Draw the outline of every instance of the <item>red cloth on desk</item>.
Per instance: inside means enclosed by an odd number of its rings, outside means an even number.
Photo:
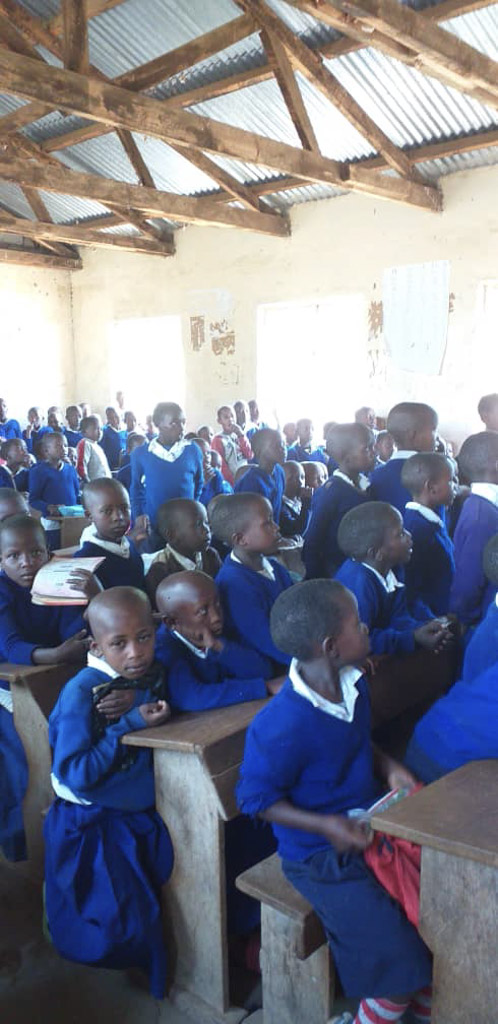
[[[404,910],[408,919],[414,926],[418,928],[419,913],[420,887],[421,847],[408,841],[376,832],[372,844],[364,852],[365,862],[380,883],[394,899],[400,903]]]

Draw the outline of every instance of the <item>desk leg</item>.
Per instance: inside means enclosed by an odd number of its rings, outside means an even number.
[[[225,867],[224,854],[224,824],[219,815],[216,793],[211,780],[196,755],[154,749],[156,805],[170,832],[175,852],[175,863],[172,876],[164,891],[164,906],[167,930],[174,942],[172,974],[175,990],[172,994],[179,1007],[191,1012],[205,1024],[221,1022],[236,1024],[246,1016],[245,1010],[229,1010]]]
[[[498,869],[473,861],[424,847],[422,852],[420,932],[434,955],[434,992],[432,1024],[490,1024],[498,1018],[498,994],[496,967],[496,955],[498,947]]]
[[[43,813],[50,805],[53,799],[53,793],[50,781],[51,765],[51,754],[48,737],[47,721],[27,686],[22,682],[13,681],[11,685],[14,710],[14,723],[23,745],[28,764],[28,784],[23,803],[23,816],[28,858],[28,867],[30,875],[36,880],[42,881],[44,875]]]

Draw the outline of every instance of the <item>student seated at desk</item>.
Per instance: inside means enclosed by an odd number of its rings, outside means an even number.
[[[261,495],[249,494],[219,495],[210,508],[210,519],[214,535],[232,548],[215,579],[221,595],[228,635],[270,659],[275,676],[287,662],[287,658],[274,646],[269,629],[269,615],[276,597],[285,589],[292,586],[292,580],[287,570],[270,556],[278,552],[280,537],[278,525],[274,522],[270,502]]]
[[[37,462],[29,471],[29,495],[30,505],[42,513],[42,524],[47,532],[47,537],[51,551],[60,545],[60,526],[52,517],[59,514],[59,506],[72,506],[79,503],[79,483],[76,471],[72,465],[65,461],[65,440],[62,433],[53,432],[44,435],[39,444],[41,461]]]
[[[323,463],[326,467],[328,459],[322,447],[313,445],[314,431],[314,426],[312,420],[308,418],[302,418],[297,421],[296,425],[297,441],[288,448],[287,458],[293,461],[304,462],[318,462]]]
[[[250,465],[247,471],[234,485],[234,493],[259,493],[269,500],[273,510],[273,515],[275,522],[279,522],[285,483],[285,477],[283,467],[285,459],[285,446],[279,431],[266,428],[256,432],[252,437],[251,444],[253,454],[257,464]]]
[[[413,545],[412,554],[406,566],[405,575],[406,593],[409,606],[414,601],[421,600],[431,611],[434,617],[449,613],[450,594],[455,568],[453,543],[448,533],[445,522],[438,513],[437,509],[450,507],[456,494],[453,466],[445,456],[437,453],[420,453],[407,459],[401,472],[401,481],[412,496],[412,500],[407,502],[403,518],[405,526],[411,535]]]
[[[368,500],[365,493],[369,483],[364,475],[370,472],[374,464],[374,435],[364,424],[338,424],[327,432],[327,450],[336,458],[338,465],[331,478],[313,496],[310,522],[304,544],[304,558],[307,578],[332,576],[342,563],[344,556],[337,542],[337,532],[342,518],[348,510]]]
[[[22,439],[14,438],[4,441],[0,446],[0,458],[5,462],[0,467],[0,486],[14,489],[21,492],[27,492],[29,488],[29,470],[26,465],[30,463],[25,443]]]
[[[336,581],[317,580],[301,583],[280,595],[271,611],[271,630],[274,644],[292,658],[287,679],[278,695],[258,713],[249,727],[237,793],[239,807],[244,813],[272,823],[285,876],[312,906],[322,922],[345,996],[362,999],[354,1024],[378,1024],[400,1021],[409,1006],[417,1021],[430,1019],[418,1015],[421,999],[428,1002],[431,977],[431,954],[401,908],[378,883],[366,865],[362,854],[371,841],[367,826],[350,815],[353,810],[371,806],[385,789],[414,784],[414,778],[405,768],[372,746],[368,688],[360,668],[369,653],[368,636],[353,595]],[[348,1023],[354,1019],[345,1014],[339,1021]]]
[[[204,483],[199,499],[207,509],[210,501],[219,494],[226,493],[233,493],[233,488],[223,477],[221,470],[221,457],[218,452],[214,452],[211,448],[209,443],[203,438],[199,436],[192,439],[194,443],[198,446],[202,454]]]
[[[160,582],[171,574],[186,571],[198,570],[214,578],[221,567],[221,560],[215,548],[211,546],[211,531],[206,510],[202,502],[181,498],[166,501],[159,509],[157,519],[157,529],[160,536],[166,543],[164,548],[150,555],[144,555],[143,559],[146,566],[145,587],[154,608],[156,591]]]
[[[54,946],[65,959],[114,969],[139,968],[148,975],[151,994],[159,1000],[165,996],[166,962],[159,890],[171,874],[174,854],[168,832],[154,808],[155,795],[151,750],[125,747],[119,742],[125,733],[161,724],[169,717],[169,708],[163,697],[162,673],[154,663],[155,629],[147,596],[134,588],[120,587],[98,594],[89,605],[88,618],[92,634],[88,664],[64,688],[49,719],[49,739],[53,754],[52,784],[56,795],[45,822],[45,885],[48,926]]]
[[[39,606],[32,603],[30,590],[37,572],[50,559],[44,531],[38,520],[25,515],[13,514],[4,519],[0,528],[0,661],[23,665],[45,665],[83,662],[87,644],[80,607],[55,607]],[[24,859],[26,855],[23,830],[22,801],[26,790],[28,774],[25,754],[13,722],[13,706],[8,684],[0,681],[0,772],[2,783],[0,794],[0,843],[6,856],[13,860]],[[74,566],[73,582],[76,588],[87,590],[93,581],[89,573]],[[21,496],[12,491],[12,499],[20,500]]]
[[[287,538],[300,539],[301,543],[309,524],[311,512],[312,489],[307,487],[305,483],[305,475],[303,464],[295,461],[286,461],[283,467],[285,475],[285,486],[279,523],[282,536]]]
[[[438,419],[435,409],[423,403],[401,402],[390,410],[387,420],[387,428],[393,439],[397,449],[386,464],[374,470],[371,479],[371,499],[391,503],[403,516],[406,504],[412,498],[401,480],[401,473],[405,460],[418,452],[433,452],[435,448]]]
[[[127,491],[118,480],[103,478],[92,481],[85,486],[83,494],[84,506],[91,523],[83,532],[80,539],[81,545],[73,558],[106,556],[104,562],[96,569],[95,575],[104,589],[119,586],[133,586],[144,590],[145,578],[142,558],[136,549],[134,543],[126,535],[130,527],[131,515],[130,503]]]
[[[278,691],[282,678],[272,678],[272,668],[270,660],[249,647],[228,639],[224,634],[224,617],[217,589],[213,580],[203,572],[192,571],[176,573],[161,582],[156,593],[157,606],[163,621],[156,640],[156,657],[168,670],[168,701],[173,709],[181,711],[199,711],[263,698]]]
[[[464,503],[454,534],[455,570],[450,599],[450,609],[464,625],[475,626],[483,618],[494,595],[494,587],[487,582],[482,565],[482,556],[486,543],[498,530],[498,433],[488,431],[470,436],[463,444],[458,458],[461,474],[471,484],[471,493]]]

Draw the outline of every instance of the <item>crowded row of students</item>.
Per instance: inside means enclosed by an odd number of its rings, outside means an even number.
[[[115,967],[137,966],[147,971],[154,996],[164,994],[166,965],[157,892],[171,871],[174,853],[165,825],[155,814],[150,752],[121,746],[123,733],[164,722],[178,710],[201,710],[275,694],[250,727],[237,796],[242,812],[271,824],[285,872],[322,918],[345,994],[361,999],[355,1024],[400,1020],[409,1006],[414,1020],[430,1020],[430,955],[417,931],[372,875],[362,856],[370,840],[368,830],[347,812],[370,806],[383,789],[431,780],[471,758],[498,756],[494,646],[498,576],[498,434],[491,430],[467,438],[458,460],[469,488],[451,541],[445,517],[456,491],[455,466],[445,455],[434,453],[438,416],[426,404],[400,403],[391,410],[386,425],[397,452],[375,469],[375,435],[367,423],[329,424],[320,453],[303,433],[290,461],[279,433],[259,424],[236,456],[223,443],[220,471],[212,465],[209,433],[198,441],[184,437],[185,418],[179,406],[161,402],[152,415],[158,435],[131,453],[130,497],[120,481],[104,475],[85,484],[83,499],[89,522],[76,555],[105,554],[95,577],[75,568],[74,585],[90,599],[87,622],[78,609],[36,608],[29,597],[34,575],[49,556],[45,533],[15,488],[0,489],[0,657],[23,664],[73,663],[82,667],[64,689],[50,718],[55,799],[45,824],[47,917],[54,945],[68,958]],[[1,820],[3,847],[12,856],[23,855],[21,802],[27,776],[24,755],[12,723],[10,694],[5,686],[0,700],[1,753],[7,786]],[[399,715],[409,673],[425,698],[417,706],[404,767],[372,744],[372,726]],[[280,560],[286,537],[304,535],[305,582],[296,582]],[[330,478],[306,489],[302,455],[314,454]],[[268,830],[259,828],[251,839],[255,861],[269,851]],[[233,410],[220,410],[220,423],[237,449]],[[212,471],[219,473],[223,486],[201,502]],[[126,921],[115,898],[116,884],[126,893]],[[460,682],[455,681],[462,634],[466,643]],[[99,867],[113,861],[113,878]],[[156,631],[150,600],[162,623]]]

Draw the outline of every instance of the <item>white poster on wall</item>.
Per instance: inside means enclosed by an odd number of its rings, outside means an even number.
[[[399,368],[409,372],[436,375],[440,374],[446,348],[449,308],[450,261],[435,261],[425,263],[408,265],[386,269],[383,278],[383,326],[385,343],[392,360]]]

